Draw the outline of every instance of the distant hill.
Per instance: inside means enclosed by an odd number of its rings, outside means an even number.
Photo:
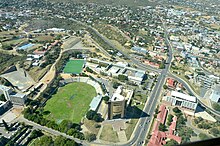
[[[116,5],[121,5],[136,6],[147,6],[152,5],[150,6],[157,4],[154,1],[156,0],[49,0],[47,1],[56,2],[74,2],[89,3],[105,4]]]

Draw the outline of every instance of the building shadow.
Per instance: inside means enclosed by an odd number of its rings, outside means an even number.
[[[203,108],[199,103],[195,111],[195,113],[204,112],[205,110],[204,106]]]
[[[142,117],[148,117],[149,115],[143,111],[141,110],[136,106],[128,106],[126,110],[125,118],[130,119],[138,119]]]

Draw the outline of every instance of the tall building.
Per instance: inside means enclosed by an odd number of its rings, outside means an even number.
[[[2,85],[0,85],[0,95],[3,94],[4,94],[6,100],[12,102],[14,104],[24,105],[27,98],[25,94],[21,93],[17,93],[15,92],[10,88],[6,86]]]
[[[6,100],[9,101],[10,101],[10,93],[12,93],[12,89],[6,86],[0,85],[0,93],[3,94],[4,94]]]
[[[205,89],[210,89],[214,84],[220,82],[220,78],[213,75],[205,75],[205,73],[201,71],[196,71],[194,74],[194,82],[198,84],[202,87],[207,88]]]
[[[133,90],[129,90],[124,88],[123,86],[119,86],[113,95],[110,99],[109,103],[108,104],[108,119],[109,119],[124,118],[125,116],[125,115],[127,104],[128,106],[131,100],[132,95],[133,97]]]

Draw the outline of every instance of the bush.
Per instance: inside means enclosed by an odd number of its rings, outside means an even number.
[[[113,88],[115,89],[119,88],[117,87],[121,85],[121,84],[117,82],[113,82]]]
[[[160,123],[159,127],[159,131],[166,131],[167,130],[165,125],[161,123]]]
[[[90,142],[96,140],[96,135],[92,133],[87,133],[85,137],[86,140]]]
[[[180,111],[178,107],[174,107],[176,108],[173,108],[173,112],[177,113],[181,113],[181,109]]]
[[[210,131],[211,134],[215,136],[218,136],[220,133],[219,129],[217,128],[211,128]]]
[[[93,70],[88,67],[86,67],[86,71],[91,73],[95,72]]]
[[[220,104],[216,103],[213,103],[212,106],[214,110],[219,111],[220,111]]]
[[[170,114],[169,113],[167,120],[167,125],[171,125],[171,122],[174,120],[172,120],[174,116]]]
[[[124,75],[118,75],[118,79],[123,82],[123,81],[127,81],[128,79],[128,77]]]
[[[168,89],[167,85],[163,85],[163,87],[165,90]]]
[[[103,99],[105,102],[107,104],[109,100],[109,96],[104,96]]]
[[[89,110],[86,115],[87,119],[90,120],[94,120],[96,122],[102,122],[103,120],[104,119],[100,116],[102,115],[96,112],[97,111]]]
[[[164,146],[173,146],[178,145],[178,142],[172,139],[171,140],[167,142]]]
[[[201,140],[205,140],[211,138],[209,136],[203,133],[201,133],[200,132],[199,137]]]

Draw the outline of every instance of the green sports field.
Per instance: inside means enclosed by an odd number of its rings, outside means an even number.
[[[52,96],[47,102],[45,108],[44,106],[44,111],[50,111],[50,114],[45,117],[48,119],[52,119],[56,121],[54,122],[60,123],[62,120],[67,119],[65,120],[70,120],[75,123],[79,123],[84,115],[85,115],[89,108],[89,105],[93,98],[97,95],[94,87],[88,84],[80,82],[75,82],[73,83],[68,84],[65,86],[60,88],[55,95]]]
[[[79,74],[82,72],[83,64],[84,64],[84,60],[69,60],[65,67],[63,71],[64,73]]]

